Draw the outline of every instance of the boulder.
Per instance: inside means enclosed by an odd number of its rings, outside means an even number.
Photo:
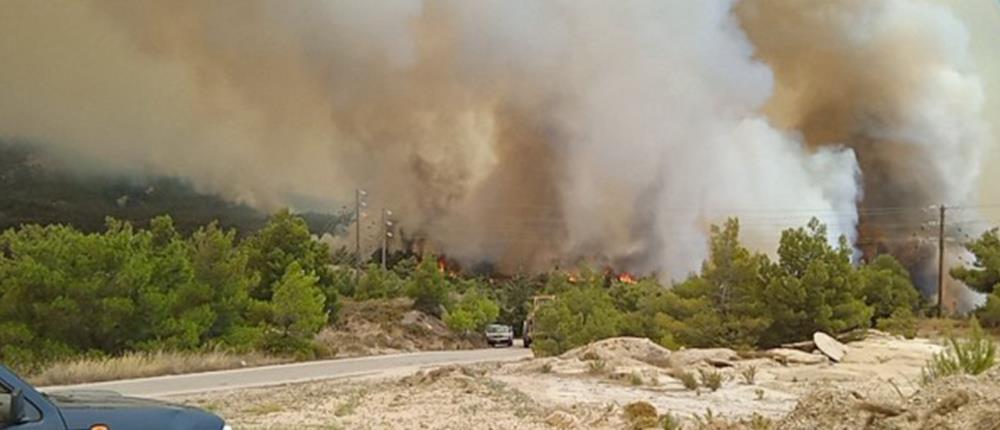
[[[709,348],[701,349],[694,348],[675,351],[670,357],[671,364],[678,367],[687,367],[702,364],[709,364],[714,366],[714,363],[730,362],[739,360],[738,354],[733,350],[726,348]]]
[[[844,357],[847,351],[847,347],[844,344],[827,334],[822,332],[816,332],[813,336],[813,340],[818,350],[835,362],[840,362]]]
[[[809,365],[814,364],[819,364],[828,362],[828,358],[826,356],[818,354],[808,353],[795,349],[783,348],[777,348],[766,351],[767,356],[783,364],[805,364]]]

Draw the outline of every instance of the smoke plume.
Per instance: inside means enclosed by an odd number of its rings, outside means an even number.
[[[772,68],[778,86],[766,109],[773,124],[801,132],[808,147],[847,146],[855,151],[861,169],[863,198],[860,202],[859,247],[869,255],[890,251],[909,265],[924,286],[935,286],[937,273],[937,246],[920,239],[931,234],[927,220],[938,220],[936,205],[975,205],[980,165],[989,137],[982,113],[984,102],[983,83],[975,71],[969,49],[969,36],[963,24],[943,5],[906,0],[825,2],[804,7],[795,0],[748,0],[739,4],[736,11],[756,48],[758,56]]]
[[[628,270],[677,278],[696,268],[705,255],[707,226],[727,216],[741,216],[750,243],[772,250],[779,230],[818,215],[836,233],[855,239],[860,212],[862,242],[872,236],[864,226],[871,209],[971,201],[978,171],[977,158],[983,145],[982,90],[968,58],[965,28],[945,8],[914,0],[804,2],[755,0],[735,2],[557,0],[542,2],[398,0],[364,1],[15,1],[5,2],[0,43],[0,135],[39,142],[84,168],[186,177],[201,189],[267,209],[319,200],[334,208],[351,201],[356,187],[368,190],[370,207],[391,207],[408,231],[418,231],[450,256],[467,261],[491,260],[503,270],[541,270],[553,264],[592,258]]]

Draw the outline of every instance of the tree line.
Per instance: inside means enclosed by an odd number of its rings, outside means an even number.
[[[237,351],[260,351],[310,358],[326,354],[312,337],[325,326],[336,322],[342,297],[361,300],[410,296],[415,308],[440,317],[457,332],[474,332],[503,315],[509,322],[527,313],[523,305],[501,308],[501,290],[483,278],[464,278],[441,271],[435,258],[397,257],[387,270],[372,264],[358,272],[345,252],[333,252],[310,234],[306,220],[285,210],[273,215],[261,229],[243,237],[212,222],[187,235],[180,233],[169,216],[154,217],[144,229],[125,221],[108,219],[103,232],[90,233],[66,225],[27,225],[0,233],[0,361],[25,371],[35,370],[52,361],[82,356],[117,355],[128,351],[189,350],[220,347]]]
[[[191,350],[220,347],[240,351],[257,350],[309,358],[326,354],[312,339],[321,328],[336,322],[341,301],[409,297],[416,309],[442,318],[455,332],[473,334],[494,321],[512,325],[518,333],[536,294],[552,294],[558,297],[536,311],[537,352],[550,355],[601,338],[622,335],[647,337],[670,348],[719,346],[759,348],[805,339],[818,330],[835,333],[873,326],[912,336],[916,320],[927,308],[905,268],[888,254],[858,266],[852,262],[852,249],[844,238],[831,245],[825,226],[815,220],[803,227],[783,231],[775,257],[750,250],[739,241],[739,222],[735,218],[711,229],[709,255],[699,272],[667,288],[652,276],[627,283],[605,272],[582,268],[572,274],[563,271],[508,277],[467,276],[442,270],[433,256],[422,258],[397,251],[386,269],[373,263],[356,270],[353,255],[343,250],[333,251],[311,236],[306,221],[286,210],[271,216],[262,228],[245,236],[212,222],[188,234],[180,233],[169,216],[153,218],[145,228],[109,218],[103,232],[91,233],[60,225],[28,225],[0,233],[0,361],[30,370],[51,361],[83,355],[113,355],[136,350]],[[971,267],[953,269],[952,276],[989,295],[985,306],[976,312],[985,325],[1000,325],[1000,236],[995,229],[967,246],[977,260]]]
[[[587,270],[571,279],[565,276],[553,276],[544,289],[557,296],[538,310],[535,322],[538,329],[535,351],[544,354],[556,354],[601,338],[616,336],[647,337],[669,348],[704,347],[766,348],[809,338],[815,330],[836,333],[873,326],[909,335],[914,335],[916,317],[926,307],[905,268],[891,256],[883,255],[864,265],[852,264],[852,249],[842,236],[836,245],[830,245],[826,227],[814,218],[807,226],[782,231],[776,259],[749,249],[739,242],[739,221],[731,218],[721,226],[711,227],[710,254],[699,272],[667,289],[654,279],[642,279],[635,283],[628,283]]]

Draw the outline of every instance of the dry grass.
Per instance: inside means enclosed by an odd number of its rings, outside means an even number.
[[[222,351],[196,352],[161,352],[135,352],[112,358],[82,358],[54,364],[43,371],[28,378],[31,383],[40,386],[66,385],[126,379],[191,373],[275,364],[286,362],[289,360],[262,355],[258,353],[238,354]]]

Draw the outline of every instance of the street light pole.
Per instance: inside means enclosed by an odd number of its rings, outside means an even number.
[[[939,218],[938,269],[937,295],[938,295],[937,313],[939,318],[943,317],[944,289],[944,265],[945,243],[945,224],[946,206],[942,203],[939,208]]]
[[[387,267],[387,253],[388,241],[392,234],[389,229],[392,225],[391,221],[387,218],[393,214],[389,209],[383,209],[382,214],[382,229],[381,234],[382,238],[381,255],[381,264],[384,271]]]
[[[356,189],[356,196],[355,217],[356,221],[356,260],[357,268],[360,269],[362,264],[361,245],[361,234],[362,210],[365,205],[363,200],[367,193],[362,189]]]

